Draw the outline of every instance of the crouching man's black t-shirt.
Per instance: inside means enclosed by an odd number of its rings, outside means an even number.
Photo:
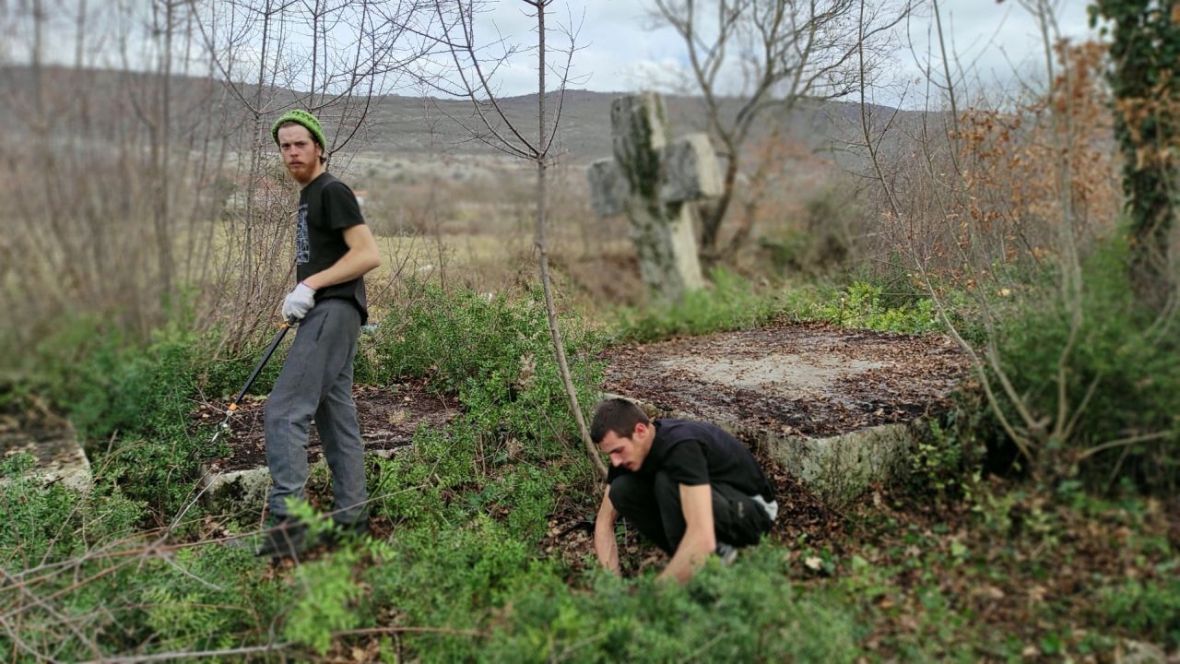
[[[365,223],[357,199],[350,188],[326,171],[301,190],[297,217],[296,248],[297,281],[301,281],[334,265],[350,249],[344,239],[344,229]],[[319,289],[316,293],[316,302],[332,298],[347,299],[359,309],[362,325],[368,320],[367,301],[363,277]]]
[[[677,483],[690,486],[709,484],[727,484],[750,496],[759,495],[768,503],[775,500],[772,486],[747,448],[726,431],[711,423],[677,419],[658,419],[653,421],[656,431],[651,450],[636,475],[652,477],[661,470]],[[624,468],[612,467],[609,472],[608,482],[621,475],[633,472]]]

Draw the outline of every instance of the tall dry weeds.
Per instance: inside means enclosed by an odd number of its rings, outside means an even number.
[[[126,3],[53,3],[38,0],[0,9],[0,31],[13,38],[0,53],[0,108],[9,123],[6,139],[0,144],[3,239],[0,243],[0,307],[4,312],[0,336],[0,370],[25,366],[29,348],[81,318],[99,319],[107,331],[138,341],[185,309],[188,324],[221,330],[220,352],[234,352],[268,335],[280,299],[292,280],[291,230],[297,193],[282,171],[268,130],[275,116],[293,105],[310,109],[325,121],[337,164],[363,140],[370,101],[396,82],[397,73],[418,54],[414,40],[403,39],[400,16],[414,7],[394,0],[294,6],[274,1]]]

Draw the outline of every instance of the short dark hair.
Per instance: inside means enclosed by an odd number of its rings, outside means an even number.
[[[621,437],[630,437],[633,433],[637,423],[650,424],[650,420],[646,413],[637,405],[628,399],[617,397],[603,400],[596,407],[592,420],[590,431],[591,440],[598,445],[609,431]]]

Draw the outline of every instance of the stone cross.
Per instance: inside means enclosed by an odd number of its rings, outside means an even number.
[[[632,238],[638,251],[641,276],[650,293],[660,300],[677,301],[685,293],[703,286],[695,236],[696,201],[721,195],[723,185],[716,157],[706,134],[691,134],[669,143],[665,108],[661,96],[649,92],[617,98],[612,102],[611,115],[613,158],[596,161],[588,169],[592,208],[602,217],[626,213],[630,221]]]

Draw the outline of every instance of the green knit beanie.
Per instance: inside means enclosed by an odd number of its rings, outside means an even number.
[[[294,109],[286,112],[278,118],[272,127],[272,135],[277,145],[278,143],[278,132],[281,125],[288,122],[294,122],[303,126],[309,131],[313,138],[322,149],[326,150],[326,143],[322,129],[319,121],[312,113],[302,110]]]

